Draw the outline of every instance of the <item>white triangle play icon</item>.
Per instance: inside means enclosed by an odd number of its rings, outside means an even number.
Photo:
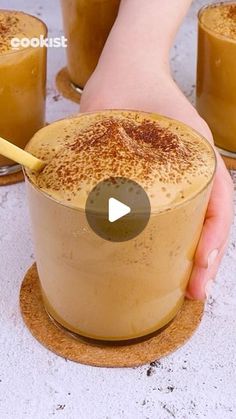
[[[111,223],[116,221],[123,217],[131,212],[131,208],[118,200],[114,198],[110,198],[109,200],[108,209],[108,218]]]

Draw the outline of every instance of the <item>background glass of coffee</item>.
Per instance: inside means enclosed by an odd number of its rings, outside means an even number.
[[[200,10],[199,17],[198,54],[197,81],[197,91],[196,106],[198,111],[210,126],[214,137],[215,143],[223,155],[236,158],[236,2],[221,2],[221,3],[209,5]]]
[[[21,46],[16,50],[12,49],[11,40],[16,37],[19,39],[26,38],[39,38],[40,34],[46,37],[47,33],[47,27],[42,21],[35,17],[24,13],[16,11],[0,10],[0,119],[0,136],[23,148],[36,131],[44,125],[45,119],[46,75],[46,48],[42,47]],[[0,176],[16,172],[21,170],[21,166],[17,165],[12,161],[0,155]]]
[[[153,114],[131,111],[104,111],[58,121],[40,130],[31,140],[27,146],[28,151],[47,162],[46,167],[38,174],[26,171],[26,181],[38,270],[45,307],[50,316],[66,329],[79,335],[102,340],[126,340],[140,337],[156,331],[170,322],[181,307],[192,268],[194,255],[201,232],[211,190],[215,166],[215,154],[210,144],[196,132],[182,123]],[[149,196],[151,211],[150,219],[144,230],[131,240],[118,242],[101,238],[88,224],[85,209],[89,192],[101,181],[116,176],[124,176],[139,184]],[[98,217],[103,212],[97,207]],[[97,196],[101,193],[98,187]],[[133,187],[131,183],[130,194]]]
[[[81,92],[87,81],[95,69],[99,58],[107,38],[117,16],[120,2],[120,0],[61,0],[61,4],[63,17],[65,35],[68,40],[67,54],[68,68],[69,76],[74,86]]]

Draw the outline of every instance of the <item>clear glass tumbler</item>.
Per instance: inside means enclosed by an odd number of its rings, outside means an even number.
[[[0,18],[2,26],[13,19],[17,19],[16,24],[21,28],[25,28],[25,33],[18,33],[17,26],[6,28],[0,49],[0,136],[23,148],[36,131],[43,127],[45,122],[46,75],[46,57],[47,53],[45,47],[35,47],[29,46],[15,50],[9,48],[9,44],[14,36],[23,37],[29,36],[39,38],[40,34],[46,37],[47,33],[47,27],[42,21],[35,17],[19,12],[4,10],[0,10]],[[21,167],[14,162],[0,155],[0,177],[21,170]]]
[[[36,255],[37,265],[45,307],[50,316],[67,330],[76,334],[95,339],[111,341],[133,339],[149,334],[168,324],[175,316],[183,303],[185,292],[191,273],[194,255],[200,236],[210,195],[215,168],[215,154],[210,144],[192,129],[185,126],[182,136],[193,137],[198,146],[204,148],[209,164],[209,174],[196,183],[193,190],[188,186],[191,197],[179,202],[174,201],[165,209],[152,211],[146,228],[134,239],[123,242],[113,242],[102,239],[89,227],[84,207],[73,205],[49,194],[39,187],[33,177],[26,171],[26,182]],[[64,143],[63,131],[68,137],[68,126],[72,127],[72,134],[76,135],[85,118],[101,118],[118,114],[119,111],[105,111],[104,113],[83,115],[75,118],[58,121],[42,129],[35,135],[27,146],[27,150],[37,154],[38,147],[46,149],[52,138]],[[176,122],[178,128],[183,130],[183,124]],[[53,153],[61,149],[56,144]],[[168,193],[168,183],[163,189]],[[133,111],[133,118],[140,113]],[[84,197],[83,190],[77,193]],[[156,115],[155,120],[164,118]],[[170,190],[175,193],[173,184]]]
[[[68,40],[67,54],[68,68],[69,75],[74,87],[75,87],[81,92],[87,81],[95,69],[107,38],[117,16],[120,0],[61,0],[61,4],[63,17],[65,35]]]
[[[220,3],[214,3],[201,9],[198,16],[199,23],[198,40],[197,90],[196,103],[197,110],[210,126],[213,134],[215,143],[222,155],[236,158],[236,2],[222,2]]]

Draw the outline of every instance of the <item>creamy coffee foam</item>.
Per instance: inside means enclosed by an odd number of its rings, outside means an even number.
[[[34,37],[38,37],[42,34],[45,34],[45,28],[44,23],[32,16],[26,14],[22,12],[15,11],[1,10],[0,8],[0,55],[14,51],[12,48],[11,43],[12,38],[17,38],[21,39],[26,37],[30,39]],[[22,46],[19,47],[22,49]]]
[[[27,147],[28,151],[47,162],[46,166],[42,172],[38,174],[27,172],[32,181],[43,191],[63,203],[84,209],[88,194],[97,183],[107,178],[120,176],[128,178],[137,182],[145,189],[149,196],[152,209],[157,211],[175,206],[196,195],[211,180],[215,167],[215,157],[211,146],[190,128],[176,121],[159,116],[128,111],[107,111],[99,113],[84,115],[69,119],[58,121],[40,130],[32,139]]]
[[[212,5],[208,7],[203,11],[200,19],[202,24],[206,26],[210,30],[212,30],[220,35],[222,35],[231,38],[232,40],[236,40],[236,3],[232,4],[229,3],[227,4],[220,3],[216,5]]]

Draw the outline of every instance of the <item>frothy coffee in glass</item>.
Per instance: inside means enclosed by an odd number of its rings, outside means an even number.
[[[236,2],[222,2],[209,5],[200,10],[199,17],[198,54],[197,79],[197,90],[196,103],[197,109],[201,116],[205,119],[213,133],[215,143],[223,155],[229,156],[235,158],[236,156],[236,49]]]
[[[182,123],[154,114],[131,111],[104,111],[58,121],[40,130],[27,145],[27,151],[48,162],[43,171],[37,174],[27,171],[26,176],[36,253],[37,264],[46,311],[60,324],[74,333],[92,338],[106,340],[122,340],[136,338],[153,332],[167,324],[176,314],[181,307],[192,267],[194,254],[200,235],[209,198],[215,166],[215,155],[211,145],[196,132]],[[151,206],[151,216],[145,229],[136,238],[120,243],[104,240],[93,232],[87,222],[85,211],[86,200],[93,187],[104,179],[117,176],[126,177],[138,183],[148,194]]]
[[[95,69],[104,46],[110,32],[117,16],[120,4],[120,0],[61,0],[61,4],[63,20],[63,24],[66,37],[68,41],[67,54],[67,60],[69,76],[72,82],[77,88],[82,89]]]
[[[43,127],[45,120],[46,75],[46,48],[29,46],[25,47],[25,42],[21,43],[25,38],[29,39],[47,35],[47,27],[42,21],[35,17],[22,12],[0,9],[0,135],[23,149],[26,144],[37,130]],[[5,175],[22,169],[21,167],[5,157],[0,155],[0,175]],[[17,44],[12,43],[13,38],[16,38]],[[13,49],[14,45],[17,45],[17,49]]]

